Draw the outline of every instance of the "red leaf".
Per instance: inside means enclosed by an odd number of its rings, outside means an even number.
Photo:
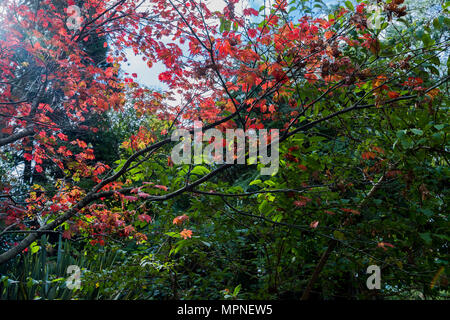
[[[259,12],[258,14],[258,11],[252,8],[247,8],[243,10],[243,14],[247,16],[250,15],[258,16]]]
[[[364,7],[367,5],[364,3],[359,4],[356,8],[356,11],[361,14],[363,13]]]
[[[307,203],[308,202],[304,201],[297,200],[296,202],[295,200],[293,204],[297,207],[301,207],[306,205]]]
[[[12,134],[13,130],[13,128],[11,127],[7,127],[9,128],[4,128],[0,131],[3,133],[8,134]]]
[[[362,155],[362,159],[367,160],[371,159],[375,159],[376,158],[376,154],[374,152],[366,151],[368,152],[364,152]]]
[[[165,186],[161,185],[156,185],[153,187],[155,187],[162,190],[166,191],[169,189]]]
[[[133,201],[131,202],[138,200],[138,198],[133,196],[124,196],[123,198],[129,201]]]
[[[189,217],[188,216],[184,214],[184,215],[179,216],[173,219],[173,224],[179,225],[183,223],[185,221],[189,219]]]
[[[398,92],[390,91],[389,90],[388,95],[390,99],[394,99],[400,96],[400,94]]]
[[[254,29],[249,29],[248,31],[248,35],[251,39],[252,38],[256,37],[257,33],[258,32]]]
[[[57,135],[60,140],[67,141],[68,139],[68,137],[62,133],[61,132],[57,134]]]
[[[143,215],[139,215],[138,218],[140,221],[149,223],[153,220],[152,219],[149,215],[145,214],[141,214]]]
[[[395,247],[391,244],[386,242],[381,242],[376,245],[380,248],[383,248],[386,252],[387,248],[385,247],[389,247],[393,248]]]
[[[341,210],[348,213],[352,213],[358,215],[361,213],[357,210],[346,208],[341,208]]]
[[[131,233],[135,231],[134,227],[129,225],[127,226],[125,226],[124,231],[123,229],[125,236],[127,236]]]
[[[162,82],[166,82],[166,83],[171,81],[172,80],[172,76],[170,72],[163,72],[159,74],[158,79]]]
[[[146,193],[142,192],[140,192],[139,191],[138,196],[142,198],[146,198],[150,197],[150,195]]]
[[[72,144],[78,144],[79,147],[84,149],[87,148],[87,144],[83,141],[78,139],[77,138],[75,142],[72,142]]]
[[[65,230],[62,235],[63,238],[66,239],[71,239],[71,234],[70,230]]]

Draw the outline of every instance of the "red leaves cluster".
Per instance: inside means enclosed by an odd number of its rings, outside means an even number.
[[[181,225],[184,221],[189,220],[189,217],[188,216],[184,214],[184,215],[179,216],[173,219],[173,224],[177,225]]]
[[[307,205],[308,203],[312,201],[313,200],[309,198],[304,196],[299,196],[300,200],[297,200],[293,202],[294,206],[299,207],[303,207]]]
[[[341,211],[348,213],[352,213],[353,214],[358,215],[361,213],[357,210],[348,208],[341,208]]]
[[[387,248],[387,247],[394,248],[394,245],[391,244],[387,242],[381,242],[376,245],[380,248],[384,249],[386,252]]]
[[[192,231],[187,229],[183,229],[180,233],[180,234],[184,239],[191,238],[192,236],[193,231],[192,233]]]
[[[352,85],[367,78],[373,79],[374,94],[396,98],[399,94],[384,84],[388,77],[372,77],[352,64],[349,58],[344,56],[343,45],[360,46],[377,54],[378,40],[364,29],[364,4],[358,5],[351,21],[359,30],[361,36],[348,37],[337,33],[334,29],[335,19],[301,17],[298,21],[286,23],[282,18],[289,3],[285,0],[277,0],[263,25],[246,25],[246,18],[260,15],[256,9],[244,8],[243,17],[236,13],[235,6],[239,0],[229,0],[222,13],[212,13],[202,2],[181,2],[173,7],[163,0],[153,0],[151,11],[144,13],[136,10],[136,2],[129,0],[121,1],[110,11],[109,2],[94,0],[83,1],[83,10],[92,14],[91,22],[75,32],[66,28],[67,12],[57,7],[49,0],[41,1],[46,9],[36,9],[10,0],[5,0],[7,10],[0,13],[3,31],[0,38],[0,122],[2,133],[10,135],[29,129],[34,138],[32,144],[27,136],[13,145],[25,161],[32,162],[36,171],[42,173],[44,160],[50,160],[64,172],[70,172],[72,180],[87,176],[98,183],[109,166],[95,162],[94,150],[79,138],[71,141],[56,119],[62,116],[70,120],[77,129],[94,131],[98,129],[81,125],[90,113],[102,113],[112,108],[119,111],[127,100],[133,101],[137,115],[156,114],[160,119],[171,122],[180,113],[182,119],[197,120],[210,123],[239,108],[248,113],[243,121],[246,128],[263,129],[267,120],[275,120],[287,124],[298,115],[298,101],[293,98],[292,85],[300,78],[325,91],[328,85],[342,81],[344,86]],[[67,238],[79,230],[89,231],[101,244],[105,234],[118,233],[124,236],[134,236],[142,242],[146,238],[132,226],[133,219],[150,224],[152,218],[145,213],[128,211],[124,207],[140,200],[150,199],[157,190],[137,188],[129,194],[118,192],[129,182],[114,182],[103,187],[101,191],[116,190],[116,198],[122,205],[121,212],[98,205],[91,206],[83,218],[77,221],[76,228],[64,232]],[[129,48],[136,54],[143,55],[149,68],[159,61],[166,69],[157,77],[171,88],[167,93],[154,93],[135,82],[136,74],[119,79],[119,64],[126,61],[124,48]],[[57,194],[48,196],[44,190],[34,190],[30,195],[27,209],[30,214],[38,212],[49,201],[53,204],[43,214],[58,214],[73,206],[84,195],[83,191],[72,186],[62,186]],[[32,74],[42,86],[42,95],[59,91],[62,98],[54,104],[26,100],[22,101],[14,92],[13,83],[25,74]],[[143,125],[123,146],[127,150],[141,150],[158,139],[158,132]],[[116,52],[108,52],[105,61],[97,62],[86,53],[85,47],[94,35],[107,36],[112,45],[103,42],[103,48],[117,48]],[[300,161],[295,149],[290,149],[285,158],[304,172],[308,170]],[[403,85],[418,91],[423,80],[411,77]],[[361,154],[364,161],[373,159],[382,152],[374,148]],[[401,15],[401,0],[394,0],[386,10]],[[296,207],[305,207],[312,199],[300,196],[292,203]],[[222,32],[218,23],[206,23],[214,19],[229,22],[232,27]],[[7,219],[11,223],[22,216],[19,209],[8,214]],[[175,96],[189,102],[188,108],[184,108],[173,101]],[[175,225],[182,225],[188,218],[185,214],[172,220]],[[224,130],[236,125],[232,120],[218,126]],[[192,237],[192,231],[184,229],[180,234],[184,239]],[[29,60],[17,59],[16,53],[20,49]],[[159,22],[149,23],[149,14],[157,16]],[[357,210],[343,208],[344,213],[360,214]],[[343,9],[335,15],[336,19],[349,12]],[[166,186],[155,184],[153,188],[168,191]],[[310,228],[316,228],[319,221],[313,221]],[[33,74],[37,70],[46,70],[39,74]],[[176,125],[183,124],[183,120],[177,120]],[[29,150],[21,147],[29,144]],[[76,3],[70,0],[67,5]],[[187,42],[187,49],[182,45]]]

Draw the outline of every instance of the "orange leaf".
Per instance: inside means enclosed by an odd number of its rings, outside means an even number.
[[[400,94],[398,92],[390,91],[389,90],[388,95],[390,99],[394,99],[400,96]]]
[[[184,230],[180,232],[180,234],[184,239],[191,238],[192,236],[192,231],[187,229],[184,229]]]
[[[183,223],[184,221],[189,219],[189,217],[188,216],[184,214],[184,215],[179,216],[173,219],[173,224],[179,225]]]

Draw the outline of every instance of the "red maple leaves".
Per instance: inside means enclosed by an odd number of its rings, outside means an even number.
[[[131,0],[109,2],[94,0],[84,0],[82,8],[87,16],[79,30],[67,29],[67,10],[57,7],[49,0],[42,1],[42,8],[35,10],[24,3],[6,0],[0,15],[3,30],[0,39],[0,121],[2,134],[19,137],[8,144],[21,155],[26,162],[33,162],[35,172],[44,174],[44,160],[53,163],[70,179],[90,178],[97,183],[101,182],[110,166],[96,162],[93,147],[80,138],[71,138],[58,118],[66,118],[74,128],[94,133],[98,129],[84,125],[88,115],[120,109],[130,100],[138,116],[153,114],[159,119],[183,128],[196,119],[210,124],[238,111],[244,128],[263,129],[268,121],[275,120],[283,129],[296,122],[300,104],[293,88],[299,85],[315,85],[321,93],[336,83],[342,83],[342,87],[363,84],[362,73],[344,54],[343,45],[357,46],[375,52],[377,40],[368,32],[351,35],[337,32],[336,19],[349,12],[343,8],[333,19],[302,17],[294,22],[286,22],[284,18],[288,2],[284,0],[275,1],[274,8],[259,24],[249,21],[260,13],[252,8],[243,9],[243,17],[236,12],[237,0],[230,0],[222,12],[211,12],[205,4],[194,1],[176,4],[161,0],[153,0],[150,10],[142,13]],[[119,182],[110,182],[100,188],[99,192],[112,191],[122,210],[115,211],[102,206],[93,206],[84,212],[86,220],[78,222],[76,229],[65,232],[66,238],[83,229],[103,240],[103,234],[111,232],[146,240],[132,225],[133,219],[149,223],[153,218],[141,211],[125,210],[126,205],[134,206],[139,201],[150,201],[155,193],[168,192],[168,186],[147,183],[137,186],[125,179]],[[29,215],[45,207],[44,214],[58,214],[73,207],[87,192],[58,181],[59,193],[49,195],[43,190],[33,190],[28,201]],[[125,48],[137,55],[143,55],[149,68],[159,62],[165,69],[157,78],[171,88],[168,92],[158,93],[138,85],[136,72],[121,79],[119,64],[126,61]],[[142,125],[122,146],[132,152],[141,151],[158,139],[158,133]],[[386,91],[389,98],[397,98],[398,94],[385,84],[387,77],[368,77],[367,83],[375,87],[374,94],[379,96]],[[86,47],[94,36],[104,39],[99,46],[109,50],[101,61],[97,61],[87,53]],[[28,76],[36,80],[25,92],[17,92],[13,85]],[[356,7],[358,18],[349,21],[361,30],[363,25],[364,3]],[[410,78],[402,85],[420,91],[423,80],[419,78]],[[309,171],[294,154],[289,153],[287,159],[303,171]],[[221,130],[237,126],[237,119],[231,119],[216,126]],[[306,207],[312,199],[300,197],[293,202],[294,207]],[[362,153],[363,160],[375,159],[378,151],[373,150]],[[172,220],[175,225],[182,225],[189,217],[183,215]],[[19,219],[21,213],[10,211],[7,219]],[[180,234],[186,239],[192,237],[192,231],[184,229]],[[343,208],[344,213],[360,214],[357,210]],[[175,98],[189,102],[184,106],[174,102]],[[124,188],[134,188],[131,192],[120,192]],[[310,228],[316,228],[319,221],[314,221]],[[53,202],[49,209],[44,206],[48,201]],[[301,108],[313,107],[308,103]],[[156,23],[150,16],[158,17]],[[353,73],[361,78],[359,83]]]

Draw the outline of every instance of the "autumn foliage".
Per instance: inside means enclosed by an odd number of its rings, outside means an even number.
[[[412,236],[416,229],[428,246],[441,247],[448,225],[441,179],[448,170],[448,149],[444,137],[448,135],[445,114],[447,70],[441,66],[448,43],[426,33],[401,40],[390,33],[409,16],[405,1],[380,1],[384,23],[377,29],[370,23],[373,16],[368,1],[348,4],[322,14],[302,8],[301,3],[278,0],[259,10],[243,6],[238,0],[227,0],[220,12],[202,1],[148,0],[19,1],[5,0],[0,6],[0,180],[0,236],[22,235],[15,245],[5,245],[0,253],[0,265],[13,259],[47,232],[57,232],[67,241],[85,241],[90,245],[107,246],[120,240],[139,246],[169,246],[167,257],[178,254],[187,243],[211,246],[209,238],[216,236],[219,242],[237,230],[245,229],[267,242],[269,247],[259,244],[258,254],[267,256],[267,270],[291,267],[282,254],[293,255],[292,263],[308,264],[300,288],[288,290],[278,283],[279,271],[267,275],[267,292],[274,295],[304,289],[303,298],[308,298],[324,265],[316,264],[323,251],[341,250],[343,258],[354,248],[364,261],[375,258],[415,272],[424,258],[413,251],[421,245]],[[194,121],[201,121],[204,129],[280,129],[280,174],[264,178],[255,175],[257,165],[175,165],[170,157],[171,133],[178,128],[192,130]],[[137,124],[134,132],[127,132],[118,143],[114,161],[99,161],[100,151],[87,140],[113,130],[92,119],[131,113]],[[134,54],[144,61],[149,69],[129,75],[121,69]],[[136,78],[157,72],[165,90],[151,90]],[[81,7],[80,27],[68,28],[68,6]],[[306,247],[296,250],[298,236]],[[288,228],[287,232],[273,233],[276,228]],[[407,217],[407,211],[414,212],[414,218]],[[272,262],[271,253],[280,255]],[[237,220],[225,217],[238,214]]]

